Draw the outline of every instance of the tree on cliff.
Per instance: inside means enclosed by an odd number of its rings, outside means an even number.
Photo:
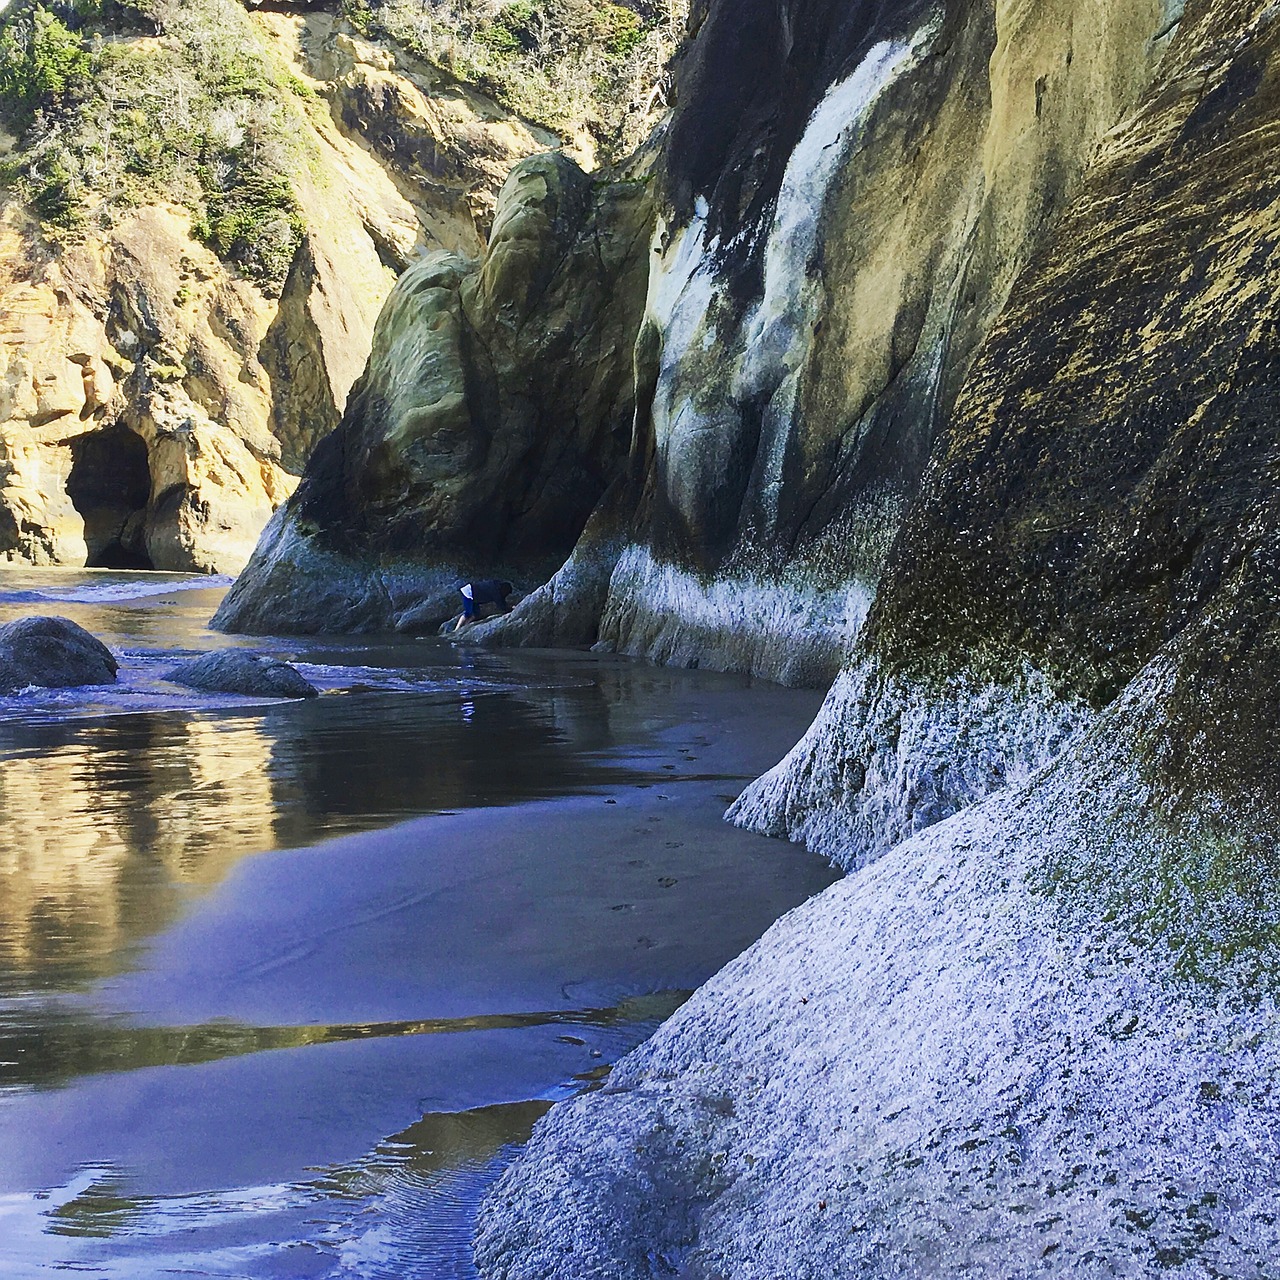
[[[58,104],[77,85],[87,79],[93,63],[81,41],[58,17],[39,4],[18,14],[5,26],[0,41],[0,99],[7,109],[6,114],[21,127],[29,125],[35,110],[42,103]]]
[[[117,212],[159,197],[190,208],[196,236],[270,293],[284,280],[304,230],[288,173],[296,157],[290,91],[266,53],[243,8],[231,0],[82,0],[73,4],[21,0],[0,26],[0,110],[21,140],[1,175],[36,214],[46,239],[55,244],[110,224]]]
[[[605,0],[344,0],[344,12],[363,30],[380,32],[493,96],[526,119],[567,135],[585,129],[608,157],[630,152],[644,140],[666,102],[667,66],[684,31],[686,0],[644,0],[640,3]]]

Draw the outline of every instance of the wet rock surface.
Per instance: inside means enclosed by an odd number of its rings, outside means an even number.
[[[115,683],[118,667],[117,661],[107,647],[77,624],[67,619],[54,616],[33,616],[0,626],[0,694],[13,694],[31,686],[56,688]]]
[[[1277,897],[1258,880],[1225,892],[1217,881],[1224,856],[1243,872],[1249,861],[1250,823],[1205,826],[1212,804],[1153,822],[1141,744],[1170,687],[1167,666],[1137,680],[1099,728],[1029,788],[1014,788],[916,835],[790,914],[701,990],[650,1042],[618,1064],[603,1089],[554,1108],[482,1213],[476,1256],[485,1277],[782,1276],[1054,1276],[1250,1275],[1265,1270],[1279,1245],[1276,1166],[1252,1153],[1274,1150],[1280,1121],[1270,1080],[1278,1064],[1271,1024],[1277,976]]]
[[[240,650],[229,649],[213,652],[180,664],[166,673],[166,679],[200,691],[289,698],[309,698],[318,696],[318,690],[290,665],[282,661]]]

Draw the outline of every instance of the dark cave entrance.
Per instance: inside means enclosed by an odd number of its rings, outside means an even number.
[[[71,442],[73,463],[67,484],[67,494],[84,521],[84,534],[87,550],[86,567],[118,569],[150,569],[154,567],[145,547],[145,514],[150,494],[150,477],[146,444],[138,434],[121,425],[83,435]]]

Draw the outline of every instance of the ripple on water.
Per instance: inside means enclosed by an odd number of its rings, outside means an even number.
[[[476,1275],[470,1248],[482,1195],[526,1142],[534,1125],[556,1100],[599,1085],[608,1068],[599,1064],[536,1098],[457,1111],[430,1111],[356,1161],[318,1168],[299,1181],[170,1195],[141,1194],[130,1169],[107,1162],[86,1163],[63,1185],[33,1193],[0,1195],[0,1234],[5,1278],[43,1278],[58,1270],[91,1274],[104,1280],[153,1280],[178,1274],[265,1280],[324,1277],[370,1280],[472,1280]],[[443,1035],[541,1025],[564,1028],[559,1038],[592,1051],[590,1061],[613,1062],[651,1033],[690,993],[666,991],[628,997],[612,1007],[330,1028],[245,1028],[239,1037],[230,1026],[199,1028],[124,1028],[107,1021],[99,1029],[102,1045],[84,1032],[67,1040],[70,1056],[47,1077],[23,1082],[49,1088],[83,1072],[143,1069],[168,1055],[173,1066],[278,1048],[288,1041],[313,1044],[394,1036]],[[13,1036],[0,1044],[0,1058],[21,1060],[23,1053]]]
[[[91,1274],[104,1280],[149,1280],[180,1274],[271,1280],[307,1277],[360,1278],[364,1280],[470,1280],[477,1275],[470,1253],[476,1215],[484,1193],[514,1156],[554,1098],[484,1107],[463,1113],[429,1114],[352,1165],[318,1170],[314,1178],[294,1183],[158,1197],[131,1195],[127,1171],[101,1164],[83,1167],[67,1184],[42,1193],[0,1196],[0,1237],[5,1243],[5,1277],[44,1277],[57,1270]]]

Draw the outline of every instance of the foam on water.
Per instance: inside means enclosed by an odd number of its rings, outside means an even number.
[[[135,600],[193,590],[218,590],[228,588],[235,579],[224,575],[213,575],[196,577],[184,576],[152,581],[149,573],[135,581],[110,580],[99,583],[87,583],[68,588],[47,588],[23,594],[35,599],[68,603],[105,603]],[[0,594],[6,600],[11,598],[7,591]]]

